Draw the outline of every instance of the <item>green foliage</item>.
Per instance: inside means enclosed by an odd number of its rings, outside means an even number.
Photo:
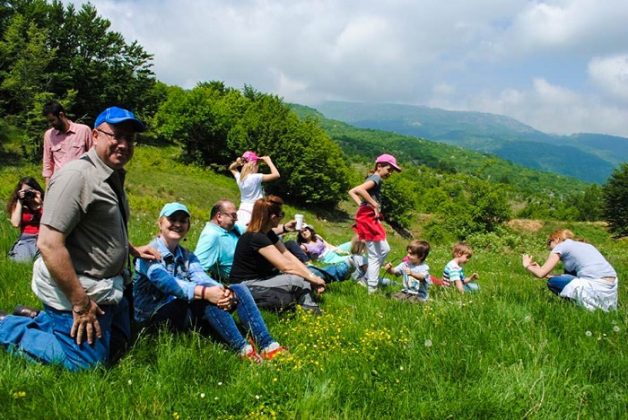
[[[384,181],[382,189],[382,211],[386,221],[392,226],[396,228],[409,229],[416,199],[412,190],[412,181],[395,175]]]
[[[67,6],[58,1],[29,0],[25,1],[14,0],[5,3],[0,16],[0,108],[10,123],[26,130],[28,134],[22,149],[25,157],[32,159],[40,159],[41,141],[47,123],[41,114],[43,103],[52,99],[63,102],[67,113],[75,120],[91,124],[99,112],[109,105],[120,105],[140,113],[154,112],[155,104],[160,98],[153,94],[154,77],[151,68],[151,56],[136,42],[126,43],[121,34],[109,30],[111,22],[98,16],[95,7],[87,3],[78,10],[71,4]]]
[[[315,120],[300,121],[278,97],[257,92],[249,86],[245,86],[243,93],[233,88],[226,88],[222,82],[201,83],[190,91],[177,88],[168,89],[167,99],[159,108],[152,121],[155,135],[158,139],[175,141],[184,147],[183,160],[224,170],[226,166],[245,150],[256,150],[259,154],[271,156],[281,172],[281,179],[266,186],[267,191],[283,196],[287,200],[312,205],[335,205],[343,198],[348,187],[347,178],[348,170],[341,151],[320,128]]]
[[[615,170],[603,188],[604,202],[604,216],[608,222],[610,231],[619,236],[624,236],[628,235],[628,163],[625,163]]]
[[[75,416],[117,418],[288,418],[568,418],[625,417],[628,370],[628,310],[623,304],[613,313],[590,313],[550,294],[542,282],[534,280],[521,267],[521,252],[533,253],[538,262],[546,256],[545,237],[557,227],[564,226],[598,247],[624,279],[628,271],[628,256],[625,241],[612,240],[598,223],[546,223],[538,232],[512,231],[497,227],[494,232],[471,234],[467,239],[474,248],[474,257],[465,267],[466,273],[479,272],[482,291],[475,295],[459,295],[443,288],[432,288],[426,306],[394,301],[389,296],[400,288],[394,285],[372,296],[352,282],[332,283],[322,297],[323,317],[262,312],[272,336],[290,349],[290,356],[257,366],[243,361],[223,344],[197,332],[173,335],[165,331],[153,334],[143,333],[118,366],[75,373],[33,363],[0,349],[0,404],[4,418],[41,418],[43,406],[47,417],[66,418]],[[132,243],[146,243],[154,237],[158,212],[164,202],[176,200],[186,203],[192,212],[192,228],[185,246],[194,248],[212,202],[222,197],[237,199],[238,191],[233,179],[193,165],[177,163],[179,148],[139,146],[128,168],[127,184],[131,206],[130,235]],[[0,221],[0,308],[7,310],[19,303],[41,307],[30,288],[32,265],[10,263],[5,254],[19,234],[4,217]],[[287,208],[287,213],[303,212],[329,242],[337,244],[351,236],[351,218],[327,222],[302,209]],[[458,174],[449,174],[441,179],[423,168],[421,182],[428,188],[466,198],[466,190],[457,186]],[[6,198],[20,175],[39,172],[39,165],[0,166],[0,201]],[[451,243],[433,243],[427,262],[437,277],[451,256]],[[390,234],[391,258],[402,258],[408,240]],[[385,186],[402,180],[405,172],[386,180]],[[628,299],[628,289],[619,287],[620,303]]]

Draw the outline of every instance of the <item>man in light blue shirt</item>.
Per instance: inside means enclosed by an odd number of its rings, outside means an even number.
[[[203,268],[211,274],[213,278],[217,279],[223,283],[228,282],[229,277],[231,270],[235,250],[237,242],[242,233],[236,223],[237,219],[237,209],[234,203],[226,199],[222,199],[213,206],[210,212],[210,220],[204,228],[200,236],[194,253],[198,258]]]

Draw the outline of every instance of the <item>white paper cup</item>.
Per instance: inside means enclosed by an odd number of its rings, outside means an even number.
[[[304,215],[300,214],[295,214],[294,219],[295,217],[296,225],[296,230],[299,231],[303,228],[304,220]]]

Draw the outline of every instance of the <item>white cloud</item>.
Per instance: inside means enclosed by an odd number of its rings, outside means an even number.
[[[588,70],[592,81],[602,89],[608,95],[618,98],[628,103],[628,54],[609,57],[596,57],[589,62]]]
[[[445,2],[438,0],[346,0],[341,2],[332,0],[92,0],[100,14],[111,20],[113,29],[122,32],[128,40],[136,40],[154,55],[155,73],[161,81],[190,88],[200,81],[220,80],[236,88],[248,84],[261,91],[277,94],[289,101],[311,104],[327,99],[425,104],[442,104],[507,114],[542,129],[565,132],[605,130],[602,121],[617,133],[628,135],[627,104],[620,105],[625,93],[621,67],[609,58],[625,54],[628,32],[628,0],[452,0]],[[85,0],[65,0],[79,5]],[[572,111],[560,112],[553,107]]]

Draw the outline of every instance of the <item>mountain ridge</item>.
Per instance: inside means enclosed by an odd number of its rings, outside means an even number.
[[[628,138],[596,133],[579,133],[568,135],[559,135],[545,133],[508,116],[472,111],[451,111],[421,106],[379,103],[367,103],[332,101],[325,101],[315,107],[323,116],[350,124],[359,128],[377,129],[459,146],[485,153],[490,153],[513,162],[535,169],[539,169],[577,178],[586,182],[603,183],[617,166],[628,159]]]

